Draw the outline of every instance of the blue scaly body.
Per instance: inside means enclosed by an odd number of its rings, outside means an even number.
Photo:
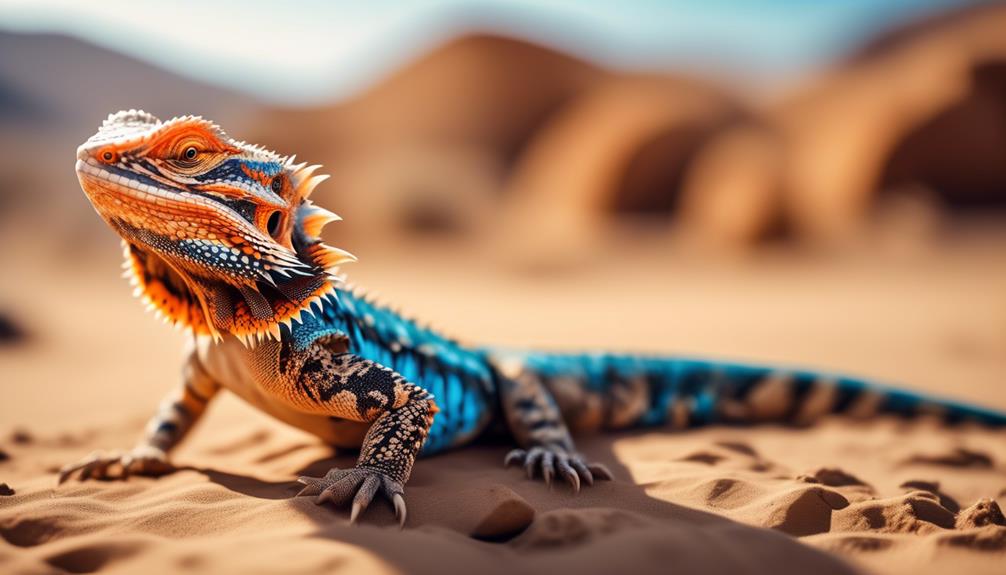
[[[646,386],[627,388],[645,396],[645,405],[627,425],[601,425],[612,428],[666,426],[673,417],[672,404],[685,406],[688,427],[719,423],[746,423],[717,409],[725,402],[744,404],[753,390],[771,378],[782,379],[790,391],[788,402],[778,421],[794,423],[801,406],[815,388],[828,385],[835,390],[830,406],[820,414],[844,414],[870,393],[876,397],[873,413],[911,417],[923,414],[938,415],[949,424],[971,421],[991,426],[1006,426],[1006,414],[991,410],[848,377],[817,372],[685,358],[603,353],[564,354],[560,353],[502,351],[464,346],[387,308],[379,306],[354,291],[339,289],[336,297],[326,299],[310,319],[294,327],[291,335],[302,347],[322,336],[333,334],[348,337],[350,350],[362,357],[388,367],[431,392],[441,408],[431,428],[421,454],[428,455],[475,440],[499,415],[500,408],[497,388],[500,376],[494,357],[501,354],[516,359],[546,384],[560,378],[576,381],[584,393],[602,398],[602,409],[613,388],[639,376]]]

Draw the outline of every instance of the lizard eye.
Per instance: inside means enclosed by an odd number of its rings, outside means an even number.
[[[110,151],[105,151],[102,156],[103,160],[107,162],[111,162],[113,160],[114,156],[112,152]]]
[[[279,194],[282,192],[284,184],[283,175],[279,174],[272,179],[271,184],[271,189],[274,193]]]
[[[186,160],[194,160],[198,156],[199,150],[194,146],[189,146],[184,150],[182,154],[182,158]]]

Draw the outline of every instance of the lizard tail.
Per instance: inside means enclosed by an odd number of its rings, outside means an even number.
[[[933,415],[949,424],[973,422],[995,427],[1006,427],[1006,413],[843,376],[801,370],[733,364],[678,358],[657,358],[623,355],[599,354],[578,355],[530,354],[524,358],[525,367],[538,374],[551,392],[564,416],[574,429],[602,428],[615,429],[659,425],[669,425],[680,428],[716,423],[748,424],[762,422],[776,422],[805,425],[827,415],[840,414],[856,418],[866,418],[887,414],[908,418]]]

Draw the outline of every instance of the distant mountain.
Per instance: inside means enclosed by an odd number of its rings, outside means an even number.
[[[482,33],[467,35],[451,40],[408,64],[348,101],[325,107],[306,109],[275,108],[264,121],[268,125],[281,124],[295,128],[287,132],[291,148],[304,149],[304,139],[322,146],[326,157],[341,147],[375,144],[382,145],[390,139],[402,144],[411,142],[490,147],[508,156],[516,155],[530,136],[550,115],[576,95],[608,74],[604,70],[550,48],[511,38]]]
[[[320,191],[354,207],[364,230],[369,227],[367,214],[404,210],[397,223],[440,226],[451,225],[450,219],[469,219],[473,204],[496,195],[509,167],[555,112],[611,74],[592,65],[543,46],[493,35],[475,34],[452,40],[424,55],[347,101],[311,108],[266,108],[250,97],[188,79],[127,56],[72,38],[54,35],[31,35],[0,32],[0,151],[0,217],[41,215],[33,206],[46,201],[46,224],[79,238],[101,228],[78,189],[72,168],[73,149],[93,133],[107,114],[122,108],[142,108],[163,118],[181,114],[202,114],[225,126],[234,136],[315,162],[326,163],[337,179]],[[442,209],[428,211],[430,201],[459,212],[445,217]]]
[[[370,232],[377,226],[389,231],[404,228],[481,228],[481,216],[493,209],[509,171],[529,144],[566,105],[610,76],[609,72],[547,47],[507,37],[478,33],[456,38],[417,58],[353,98],[333,105],[306,109],[274,108],[264,114],[251,137],[284,152],[296,151],[301,159],[326,164],[334,179],[319,191],[323,201],[345,212],[347,221],[339,226],[340,233]]]
[[[225,121],[237,121],[258,104],[247,96],[185,78],[128,56],[77,39],[59,35],[0,32],[0,85],[16,91],[51,113],[49,125],[58,122],[60,129],[83,130],[86,138],[108,113],[126,108],[143,108],[161,117],[185,114],[204,114]]]
[[[21,90],[0,81],[0,121],[11,122],[38,122],[45,121],[46,115],[44,107],[39,103],[35,102]]]
[[[93,215],[80,191],[72,168],[75,148],[94,132],[109,113],[126,108],[142,108],[162,118],[183,114],[203,114],[236,131],[243,131],[260,105],[247,96],[197,82],[132,58],[73,38],[56,35],[0,32],[0,200],[0,217],[15,215],[22,221],[34,215],[45,216],[46,227],[56,234],[64,232],[79,238],[81,229],[96,229],[102,225]],[[36,207],[45,203],[44,212]]]
[[[796,228],[806,236],[831,242],[855,234],[877,204],[904,196],[931,204],[931,208],[954,207],[988,212],[990,208],[1006,206],[1006,31],[1006,4],[991,3],[946,12],[882,33],[845,61],[778,104],[773,113],[789,144],[788,171],[789,207]]]
[[[539,238],[593,233],[587,226],[628,213],[660,213],[666,218],[675,211],[693,158],[712,134],[744,112],[733,96],[711,83],[672,74],[633,74],[601,68],[551,48],[517,39],[481,33],[462,36],[433,49],[346,102],[310,109],[274,109],[265,113],[254,140],[274,142],[281,151],[296,150],[302,160],[326,164],[334,179],[318,191],[320,199],[347,218],[331,232],[343,235],[368,234],[368,246],[378,237],[393,240],[398,231],[467,230],[479,235],[498,229],[505,235],[520,235],[540,251]],[[574,220],[584,222],[583,226],[565,225]]]

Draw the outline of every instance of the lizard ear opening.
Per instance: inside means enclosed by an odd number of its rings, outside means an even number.
[[[272,212],[267,221],[266,230],[273,239],[278,239],[278,235],[280,231],[280,224],[282,220],[282,211],[276,210]]]
[[[356,261],[356,257],[347,251],[326,244],[321,240],[320,235],[323,227],[329,223],[341,220],[339,216],[315,205],[308,200],[303,200],[295,212],[295,224],[292,236],[292,244],[300,260],[326,270],[330,269],[342,264]]]

